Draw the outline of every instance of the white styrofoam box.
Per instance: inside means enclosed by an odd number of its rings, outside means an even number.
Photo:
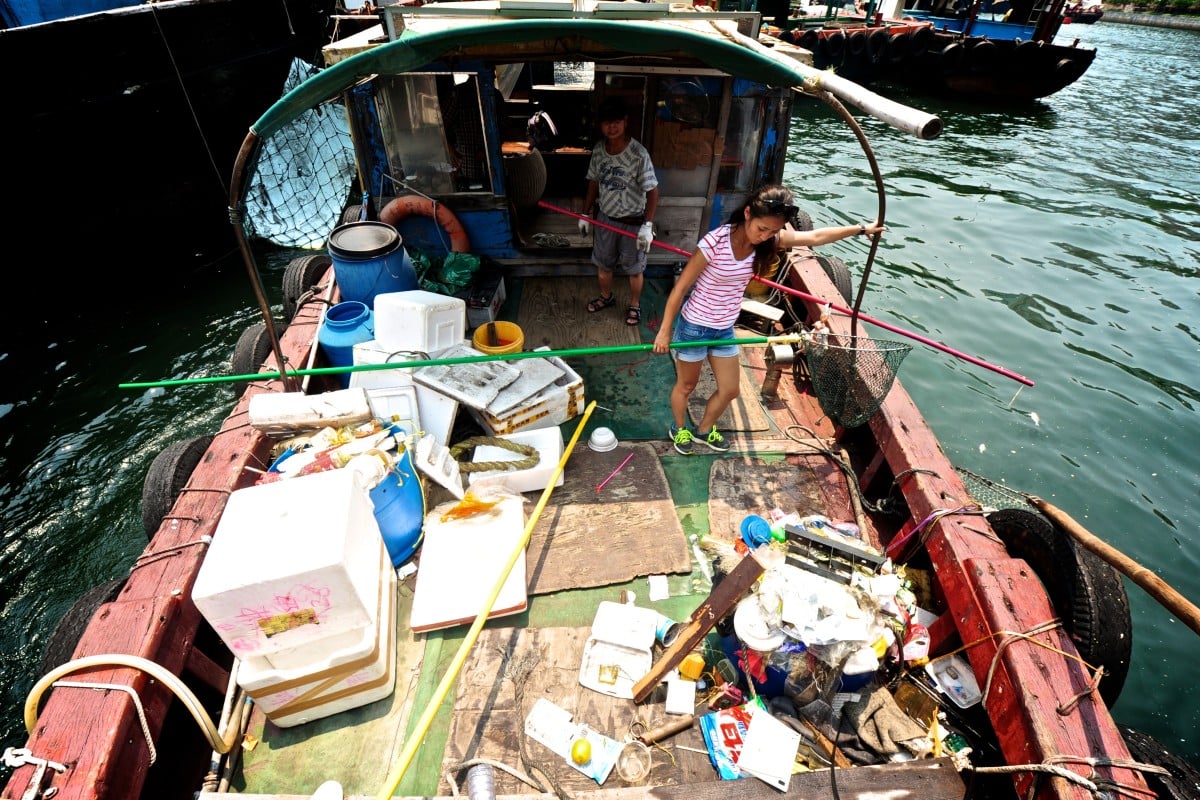
[[[503,486],[514,492],[540,491],[545,489],[562,457],[564,446],[561,429],[555,427],[518,432],[497,438],[536,448],[540,461],[533,467],[521,470],[492,470],[469,473],[468,481],[471,486]],[[474,451],[473,462],[496,461],[512,461],[524,459],[522,455],[499,446],[487,445],[477,445]],[[565,478],[561,472],[554,486],[562,486]]]
[[[191,592],[195,605],[236,657],[260,656],[329,637],[372,623],[377,597],[377,580],[381,534],[370,497],[354,470],[336,469],[240,489],[231,493]]]
[[[561,369],[564,373],[548,387],[499,415],[484,410],[467,407],[472,416],[492,435],[503,435],[522,430],[530,430],[554,427],[583,413],[585,402],[584,384],[582,378],[563,361],[555,356],[546,359]]]
[[[466,327],[466,305],[464,300],[423,290],[411,290],[377,295],[374,302],[374,312],[376,341],[387,350],[416,350],[432,354],[459,343],[464,339]]]
[[[415,436],[421,429],[416,385],[368,389],[367,394],[372,411],[375,417],[403,430],[410,436]]]
[[[267,718],[280,727],[290,727],[383,699],[392,693],[395,683],[396,575],[388,560],[384,559],[382,568],[376,575],[378,586],[378,605],[373,614],[373,624],[359,630],[352,641],[339,641],[339,647],[329,647],[314,643],[296,650],[308,650],[308,660],[284,669],[276,667],[272,658],[252,657],[243,660],[239,668],[238,683],[263,711]]]
[[[311,395],[300,392],[275,393],[265,392],[251,396],[248,411],[248,418],[251,426],[269,435],[280,435],[328,427],[336,428],[368,421],[372,415],[364,390],[358,387]]]
[[[352,360],[354,365],[369,365],[415,361],[425,359],[425,353],[409,350],[391,350],[383,347],[378,340],[374,339],[354,344],[352,348]],[[412,368],[397,368],[354,372],[350,373],[350,387],[361,387],[366,389],[387,388],[412,385]]]
[[[457,400],[438,391],[419,384],[415,384],[418,411],[425,433],[433,437],[440,443],[448,445],[460,404]]]

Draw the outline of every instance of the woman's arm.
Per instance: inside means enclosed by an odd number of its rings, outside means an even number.
[[[797,231],[789,229],[781,230],[778,235],[779,247],[783,249],[799,246],[812,247],[827,244],[857,235],[874,236],[887,230],[886,226],[872,222],[847,226],[825,227],[807,231]]]

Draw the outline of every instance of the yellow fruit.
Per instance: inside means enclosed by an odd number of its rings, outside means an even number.
[[[578,765],[585,765],[591,760],[591,745],[588,739],[584,738],[580,738],[575,741],[571,748],[571,757],[574,763]]]

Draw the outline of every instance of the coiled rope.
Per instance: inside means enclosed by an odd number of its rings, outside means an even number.
[[[466,439],[451,447],[448,452],[460,465],[459,470],[464,473],[475,472],[511,470],[515,471],[529,469],[537,466],[540,461],[540,456],[536,448],[498,437],[478,436]],[[525,456],[523,459],[479,462],[464,462],[463,458],[467,452],[480,445],[495,446]]]

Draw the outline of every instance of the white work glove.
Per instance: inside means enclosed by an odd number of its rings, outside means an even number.
[[[588,236],[591,229],[591,224],[589,219],[585,217],[578,219],[578,229],[581,236]]]
[[[653,227],[652,222],[646,221],[640,227],[637,238],[637,249],[642,252],[648,253],[650,249],[653,237]]]

